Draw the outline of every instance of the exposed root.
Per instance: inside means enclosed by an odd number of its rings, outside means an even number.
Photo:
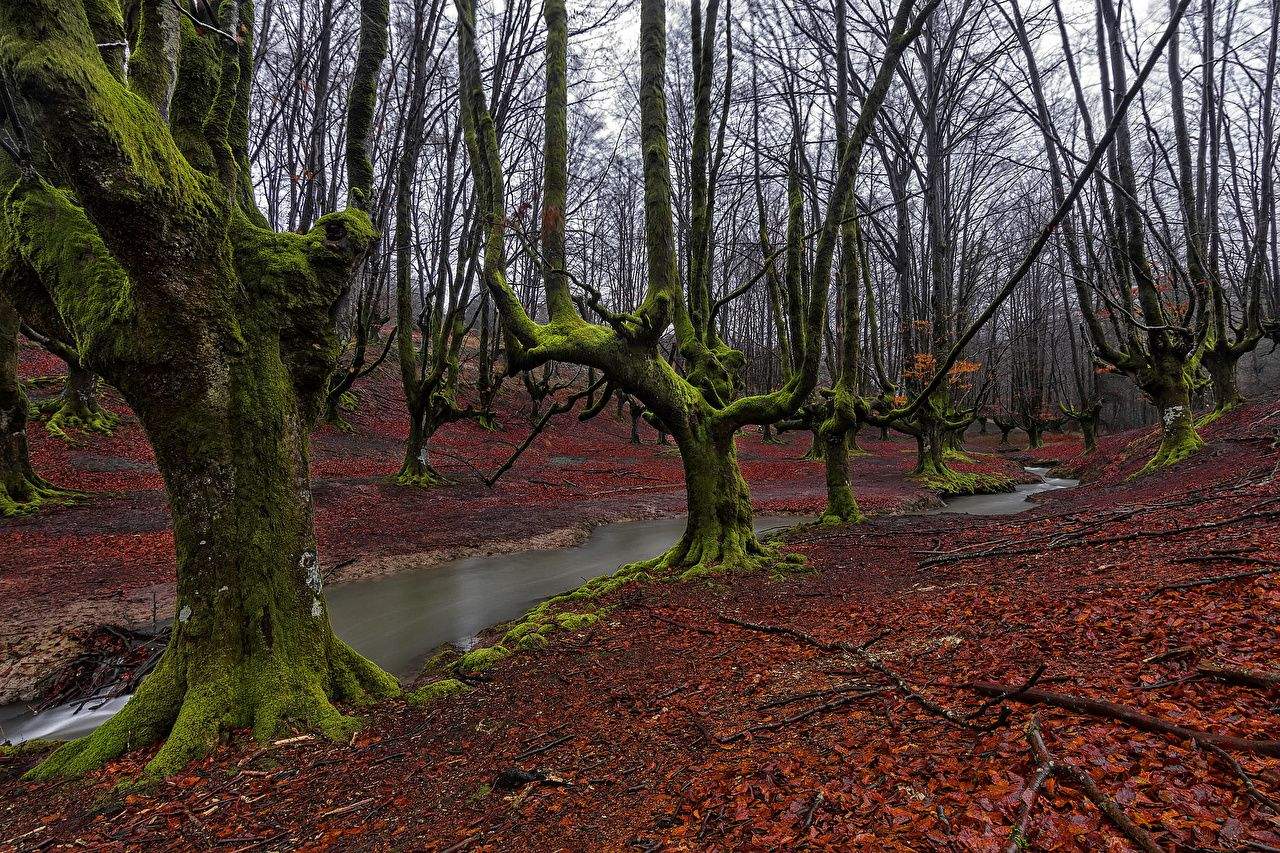
[[[1156,455],[1133,476],[1137,477],[1175,465],[1187,459],[1204,446],[1204,442],[1192,428],[1180,439],[1163,441]]]
[[[428,465],[424,470],[413,470],[406,465],[395,477],[393,481],[396,485],[408,487],[425,488],[431,488],[455,485],[455,481],[438,473],[434,468]]]
[[[96,402],[84,403],[76,399],[59,401],[57,407],[51,414],[45,424],[45,428],[48,433],[66,442],[73,444],[77,443],[71,433],[75,431],[106,436],[113,435],[120,422],[119,416],[103,407]]]
[[[804,564],[804,557],[798,554],[784,554],[780,549],[762,542],[749,527],[744,530],[733,528],[722,528],[716,531],[689,529],[676,545],[658,557],[623,566],[619,573],[645,572],[658,576],[673,576],[684,581],[739,572],[750,572],[768,569],[779,571],[796,570]]]
[[[73,505],[86,496],[83,492],[56,487],[40,478],[31,479],[23,476],[20,483],[4,484],[0,482],[0,517],[8,518],[29,515],[48,507]]]
[[[856,504],[845,507],[834,507],[830,505],[818,519],[818,523],[824,525],[830,525],[859,524],[864,522],[868,519],[860,510]]]
[[[145,679],[126,707],[92,733],[64,745],[24,776],[28,781],[80,775],[99,768],[128,751],[162,740],[161,748],[146,766],[145,776],[155,778],[170,775],[212,751],[223,735],[236,728],[251,728],[259,742],[272,738],[284,723],[317,732],[333,740],[347,740],[360,726],[359,721],[338,711],[335,701],[359,706],[400,694],[396,680],[333,636],[323,672],[301,663],[290,664],[275,657],[267,660],[242,659],[221,665],[209,660],[192,660],[179,640],[169,647],[154,673]]]

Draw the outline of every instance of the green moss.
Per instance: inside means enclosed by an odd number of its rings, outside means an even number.
[[[469,691],[470,687],[459,680],[446,678],[433,682],[407,694],[405,698],[410,704],[421,706],[443,699]]]
[[[511,655],[511,651],[506,647],[500,644],[493,646],[476,649],[461,656],[453,665],[453,669],[461,675],[473,675],[488,671],[494,668],[497,664]]]
[[[964,451],[951,448],[946,448],[943,452],[943,459],[947,462],[955,462],[969,464],[975,463],[974,458]]]
[[[59,314],[67,324],[82,360],[133,343],[115,342],[130,336],[121,330],[131,326],[135,313],[132,285],[127,275],[108,250],[97,230],[70,196],[38,177],[14,184],[5,202],[6,225],[5,232],[12,248],[31,266],[54,299]]]
[[[1012,479],[1002,475],[977,473],[960,472],[944,467],[940,470],[911,475],[911,478],[927,489],[936,493],[941,497],[953,497],[984,494],[1006,493],[1015,491],[1016,484]]]
[[[75,443],[69,431],[77,431],[107,436],[113,435],[120,422],[119,416],[95,403],[91,406],[83,406],[73,401],[67,401],[58,406],[45,424],[45,429],[52,435],[69,443]]]
[[[543,649],[549,646],[549,641],[545,635],[541,633],[533,633],[525,636],[518,641],[518,648],[525,651],[535,651]]]
[[[42,739],[36,739],[13,745],[0,745],[0,757],[16,756],[52,750],[63,745],[61,741]]]
[[[1197,430],[1204,429],[1215,422],[1224,415],[1232,411],[1238,407],[1239,403],[1233,403],[1221,408],[1215,409],[1205,414],[1195,421],[1195,427]]]
[[[561,627],[570,631],[580,631],[590,627],[596,623],[599,618],[597,615],[588,613],[558,613],[555,618],[556,623]]]

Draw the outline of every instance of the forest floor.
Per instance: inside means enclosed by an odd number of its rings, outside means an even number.
[[[515,655],[473,682],[469,692],[420,707],[399,700],[377,706],[350,745],[289,736],[263,748],[242,737],[158,787],[123,794],[114,786],[137,776],[151,751],[140,750],[82,781],[28,786],[17,778],[38,756],[0,758],[0,844],[22,849],[218,849],[639,850],[725,849],[744,850],[1126,850],[1135,846],[1083,793],[1087,789],[1152,849],[1271,851],[1280,846],[1279,674],[1280,548],[1280,410],[1274,402],[1237,409],[1205,429],[1206,447],[1172,471],[1133,477],[1155,448],[1146,432],[1107,437],[1094,458],[1065,460],[1086,477],[1079,488],[1046,493],[1037,507],[1017,516],[885,516],[857,526],[800,530],[786,546],[807,556],[809,572],[785,577],[736,576],[709,583],[630,583],[598,602],[601,619],[583,630],[554,633],[546,650]],[[751,461],[764,507],[812,510],[819,471],[783,458]],[[792,494],[770,496],[769,465],[785,465]],[[905,445],[867,445],[896,470]],[[567,474],[586,502],[606,482]],[[1004,701],[983,706],[982,683],[1006,685]],[[871,507],[885,487],[854,483]],[[1054,757],[1052,767],[1033,755],[1032,740]]]
[[[348,415],[350,432],[325,425],[313,439],[312,464],[320,555],[327,585],[426,567],[461,557],[572,545],[586,538],[594,524],[683,514],[685,501],[681,460],[675,448],[658,444],[656,432],[642,423],[640,446],[630,443],[630,416],[617,419],[613,407],[584,425],[568,414],[559,416],[492,489],[480,477],[497,469],[530,432],[530,402],[520,383],[508,382],[497,402],[500,428],[490,432],[471,420],[443,427],[431,446],[435,466],[459,485],[434,489],[403,487],[390,482],[402,463],[408,425],[398,371],[386,366],[356,386],[360,407]],[[82,503],[25,518],[0,520],[0,704],[35,698],[40,680],[96,639],[95,629],[102,624],[144,629],[173,612],[174,586],[173,540],[162,480],[142,428],[116,394],[106,389],[102,401],[124,418],[114,436],[77,436],[81,446],[70,446],[34,423],[29,430],[34,468],[50,482],[89,493]],[[754,432],[740,440],[740,457],[758,512],[818,514],[825,504],[823,463],[801,459],[812,441],[808,433],[788,433],[781,444],[764,443]],[[869,453],[852,465],[864,512],[879,515],[940,505],[937,497],[907,477],[914,462],[914,441],[900,437],[883,443],[867,431],[860,440]],[[21,351],[20,372],[35,400],[59,393],[61,361],[30,345]],[[957,468],[1028,479],[1013,459],[979,455],[975,464]],[[995,436],[982,436],[988,450],[995,449]],[[1046,452],[1061,455],[1051,443]]]

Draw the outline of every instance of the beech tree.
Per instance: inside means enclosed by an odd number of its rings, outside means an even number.
[[[85,363],[119,389],[137,415],[155,451],[173,515],[177,568],[177,612],[169,647],[123,710],[93,733],[60,748],[28,774],[34,779],[89,771],[129,748],[163,740],[147,771],[167,774],[208,751],[228,728],[251,727],[258,738],[269,738],[286,720],[336,738],[347,738],[358,724],[334,703],[359,703],[398,692],[396,682],[332,634],[324,601],[308,472],[308,437],[338,351],[333,313],[375,235],[366,213],[373,174],[368,155],[378,73],[387,47],[387,0],[362,0],[358,54],[349,96],[346,133],[348,208],[321,217],[306,234],[273,232],[254,204],[249,181],[247,148],[254,6],[250,0],[223,3],[208,19],[159,1],[137,3],[130,33],[116,4],[60,0],[16,0],[0,7],[0,67],[51,168],[47,173],[25,154],[22,129],[9,122],[20,177],[7,189],[3,209],[4,287],[23,312],[60,317]]]
[[[540,324],[527,312],[507,280],[504,238],[507,227],[502,168],[481,75],[471,0],[458,0],[461,109],[476,195],[485,229],[482,274],[508,331],[508,360],[524,369],[557,359],[600,370],[612,387],[600,398],[606,402],[617,387],[641,400],[656,421],[675,438],[683,460],[688,508],[687,530],[673,548],[643,567],[690,574],[751,568],[778,558],[753,532],[751,500],[737,460],[734,436],[743,426],[778,422],[804,404],[817,383],[833,261],[846,201],[853,182],[857,158],[843,155],[823,215],[811,272],[812,289],[788,342],[801,355],[785,386],[769,393],[739,396],[737,375],[744,356],[724,343],[717,332],[709,283],[710,209],[721,144],[712,145],[712,58],[719,17],[719,2],[694,3],[691,21],[695,114],[692,135],[692,224],[687,288],[682,282],[675,238],[665,85],[667,28],[665,0],[643,0],[640,9],[640,144],[643,156],[647,289],[637,309],[620,313],[605,307],[598,291],[583,294],[585,302],[603,322],[589,322],[576,307],[565,252],[565,212],[568,189],[566,57],[569,25],[563,0],[543,4],[547,30],[543,200],[539,244],[548,320]],[[894,58],[916,35],[924,16],[912,19],[913,0],[902,0],[890,29],[889,52]],[[670,327],[683,373],[664,355],[661,340]],[[871,122],[877,104],[868,100],[859,122]],[[893,62],[886,58],[884,77],[891,76]],[[800,236],[792,226],[789,236],[793,246]]]

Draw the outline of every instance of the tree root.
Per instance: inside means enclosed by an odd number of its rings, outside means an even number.
[[[797,570],[804,564],[804,557],[798,554],[785,554],[778,548],[763,542],[749,529],[745,532],[723,529],[715,533],[707,531],[688,531],[676,545],[658,557],[625,565],[619,571],[623,574],[643,572],[659,576],[673,575],[684,581],[733,573],[744,573],[770,569],[781,572]]]
[[[57,487],[38,477],[32,479],[22,476],[20,484],[6,486],[0,483],[0,517],[8,518],[29,515],[51,506],[66,506],[73,505],[87,496],[82,492]]]
[[[432,488],[456,485],[456,481],[438,473],[433,467],[427,466],[425,470],[415,472],[406,467],[402,469],[393,479],[393,483],[400,486],[422,488]]]
[[[70,444],[77,443],[70,433],[74,431],[107,436],[113,435],[120,422],[120,416],[106,409],[95,402],[91,405],[81,404],[77,402],[63,402],[49,417],[45,424],[45,428],[48,433]]]
[[[400,694],[396,680],[332,635],[326,658],[318,668],[273,657],[265,660],[212,661],[183,648],[182,641],[175,639],[157,667],[120,712],[90,734],[62,746],[23,777],[34,781],[80,775],[99,768],[130,750],[163,741],[158,752],[145,767],[146,778],[169,776],[212,751],[223,735],[234,729],[249,727],[259,742],[270,740],[285,722],[315,731],[334,741],[348,739],[360,726],[358,719],[342,714],[333,703],[339,701],[358,706]]]

